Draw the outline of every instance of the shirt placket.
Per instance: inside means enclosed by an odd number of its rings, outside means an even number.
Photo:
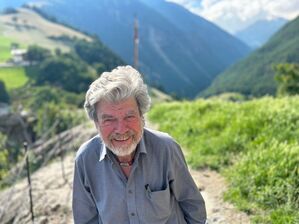
[[[132,177],[127,183],[126,192],[127,201],[128,215],[130,222],[130,224],[138,224],[139,222],[137,214],[136,199],[136,186],[134,181]]]

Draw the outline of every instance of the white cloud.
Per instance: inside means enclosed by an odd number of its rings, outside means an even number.
[[[221,27],[230,32],[233,33],[253,23],[259,19],[271,19],[275,18],[280,17],[291,20],[292,19],[299,15],[299,0],[254,0],[186,0],[167,0],[183,5],[191,11],[217,24]]]

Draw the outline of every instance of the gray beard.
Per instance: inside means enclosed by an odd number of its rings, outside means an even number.
[[[136,149],[138,143],[135,142],[130,145],[131,146],[125,147],[114,147],[111,145],[108,146],[109,150],[115,155],[119,157],[122,157],[131,155]]]
[[[100,136],[104,142],[104,143],[111,152],[115,155],[119,157],[129,156],[130,155],[135,151],[137,146],[141,139],[143,135],[144,129],[143,130],[144,125],[142,128],[142,131],[138,139],[134,139],[133,137],[133,143],[130,145],[126,147],[115,147],[110,143],[112,142],[105,142],[101,136],[101,132],[100,134],[99,132]]]

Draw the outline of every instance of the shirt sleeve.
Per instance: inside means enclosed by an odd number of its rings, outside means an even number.
[[[96,206],[93,199],[92,198],[89,188],[85,185],[83,168],[80,166],[78,158],[77,157],[75,164],[74,174],[73,185],[73,198],[72,203],[74,222],[76,224],[98,224],[99,222],[98,212],[97,211]]]
[[[205,224],[207,219],[206,214],[205,202],[196,185],[188,169],[184,156],[180,147],[175,141],[172,145],[172,156],[173,156],[171,164],[171,169],[170,186],[171,190],[179,204],[179,205],[182,210],[184,214],[185,221],[189,224]]]

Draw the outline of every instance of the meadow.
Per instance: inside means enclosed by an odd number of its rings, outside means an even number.
[[[3,36],[0,36],[0,63],[6,62],[11,56],[10,53],[11,42],[12,43],[11,39],[8,38]]]
[[[26,75],[26,73],[23,67],[2,67],[4,68],[0,68],[0,80],[2,80],[5,84],[6,89],[9,90],[17,88],[22,86],[26,84],[28,80],[28,78]]]
[[[159,124],[159,129],[169,133],[182,145],[186,152],[188,163],[195,168],[210,168],[218,171],[226,177],[229,183],[229,189],[225,195],[225,199],[233,203],[240,209],[251,215],[253,223],[289,224],[298,223],[299,219],[299,138],[299,97],[292,97],[278,98],[266,97],[243,102],[233,102],[217,100],[203,100],[166,103],[155,105],[148,115],[152,122]]]

